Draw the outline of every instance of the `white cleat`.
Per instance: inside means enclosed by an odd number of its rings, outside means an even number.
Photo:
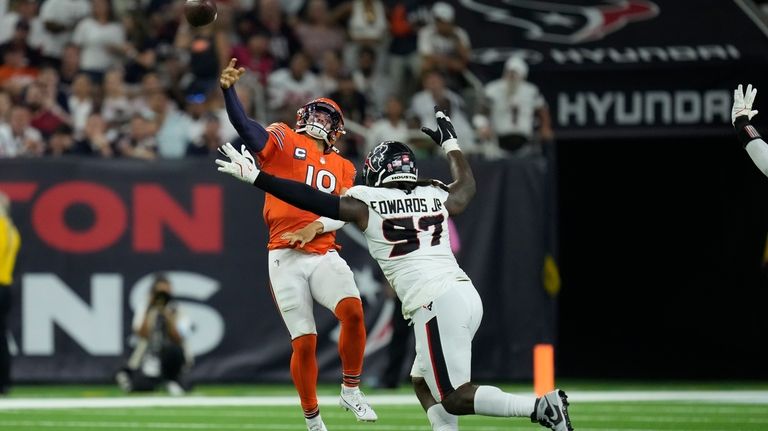
[[[533,423],[537,422],[543,426],[554,431],[573,431],[574,429],[571,423],[568,411],[569,402],[564,391],[557,389],[547,393],[536,400],[534,411],[530,418]]]
[[[347,388],[342,385],[342,388],[339,401],[339,405],[346,410],[351,411],[355,414],[357,421],[370,422],[375,422],[378,418],[375,412],[366,399],[364,394],[357,388]]]
[[[318,415],[317,417],[310,419],[305,419],[307,426],[308,431],[328,431],[321,417]]]

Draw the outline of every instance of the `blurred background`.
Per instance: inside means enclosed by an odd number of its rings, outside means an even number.
[[[8,323],[12,385],[47,383],[111,383],[136,349],[135,335],[158,275],[168,279],[177,310],[184,315],[185,378],[191,383],[289,383],[290,340],[270,297],[266,269],[266,229],[261,218],[262,193],[214,172],[216,147],[239,139],[225,112],[217,75],[232,57],[248,71],[236,88],[249,115],[261,123],[294,122],[296,109],[314,97],[332,97],[344,110],[347,132],[337,147],[358,166],[374,144],[387,138],[407,142],[416,152],[422,176],[451,180],[443,156],[418,129],[433,122],[433,105],[447,108],[478,179],[478,193],[469,211],[454,220],[453,249],[485,300],[485,318],[474,345],[474,376],[480,381],[531,382],[534,344],[553,344],[557,379],[764,381],[768,378],[767,260],[768,183],[736,141],[729,121],[733,90],[740,82],[762,88],[768,74],[768,8],[749,0],[420,1],[410,0],[218,0],[218,18],[212,25],[191,28],[183,18],[183,0],[0,0],[0,191],[9,197],[9,217],[19,230],[20,246],[12,278]],[[391,353],[393,335],[403,320],[358,231],[348,226],[339,234],[341,253],[354,269],[364,302],[369,336],[364,382],[373,387],[395,387],[407,378],[410,351]],[[337,381],[336,320],[325,309],[317,309],[321,381]],[[766,131],[763,113],[753,123]],[[407,331],[394,342],[407,347]]]

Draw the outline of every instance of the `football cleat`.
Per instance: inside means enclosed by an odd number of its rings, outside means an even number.
[[[342,387],[339,401],[339,405],[346,410],[354,412],[357,421],[374,422],[378,419],[377,415],[367,401],[364,394],[357,388],[345,388],[342,384]]]
[[[537,422],[541,425],[555,431],[573,431],[569,416],[567,396],[564,391],[556,389],[535,400],[534,412],[531,415],[531,421],[535,423]]]
[[[328,431],[321,417],[319,416],[310,419],[305,419],[307,426],[308,431]]]

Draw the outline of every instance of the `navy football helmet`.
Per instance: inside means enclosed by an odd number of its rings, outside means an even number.
[[[408,146],[400,142],[394,141],[383,141],[371,150],[365,160],[363,170],[363,174],[366,185],[372,187],[378,187],[388,183],[400,182],[417,184],[417,171],[414,154]]]

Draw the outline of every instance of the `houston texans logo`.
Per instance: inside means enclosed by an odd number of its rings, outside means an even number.
[[[595,5],[577,5],[531,0],[503,0],[486,3],[476,0],[459,0],[460,4],[470,10],[484,14],[488,21],[521,28],[525,31],[525,37],[532,40],[568,44],[575,44],[598,40],[632,22],[653,18],[659,14],[659,8],[655,3],[645,0],[612,0],[594,1]]]
[[[378,172],[382,167],[382,163],[384,159],[384,154],[387,148],[386,142],[382,142],[373,149],[368,157],[365,162],[365,165],[374,172]]]

